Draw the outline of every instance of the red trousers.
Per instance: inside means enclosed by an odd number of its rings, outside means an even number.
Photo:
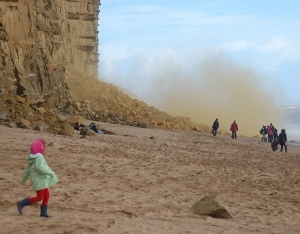
[[[50,196],[50,192],[48,188],[47,188],[40,190],[36,191],[37,196],[35,197],[33,197],[29,198],[29,200],[30,204],[35,203],[41,201],[43,206],[47,206],[48,204],[48,203]]]

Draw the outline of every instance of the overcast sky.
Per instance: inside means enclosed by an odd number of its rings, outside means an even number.
[[[274,95],[275,100],[300,100],[300,0],[184,0],[101,0],[99,20],[99,50],[100,56],[99,71],[100,79],[125,89],[152,105],[156,105],[154,98],[149,93],[149,88],[153,89],[157,85],[166,85],[161,79],[168,77],[167,83],[173,83],[172,77],[180,73],[179,79],[184,79],[192,84],[200,79],[205,79],[203,69],[208,59],[212,58],[223,65],[229,62],[232,70],[243,69],[241,73],[236,73],[239,79],[243,79],[248,70],[254,73],[255,81],[261,90],[266,89],[269,94]],[[218,92],[218,86],[211,90]],[[227,75],[223,79],[230,79]],[[222,77],[222,71],[218,75]]]

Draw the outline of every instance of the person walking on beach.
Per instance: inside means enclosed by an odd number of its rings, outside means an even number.
[[[285,149],[285,153],[287,153],[287,137],[286,130],[284,129],[282,129],[280,134],[279,135],[279,140],[281,147],[280,151],[282,152],[283,150],[283,145]]]
[[[232,124],[231,125],[230,130],[232,133],[231,137],[232,139],[236,139],[237,137],[237,133],[236,133],[238,130],[238,126],[235,120],[234,120]]]
[[[216,136],[217,135],[217,131],[219,127],[219,125],[218,118],[213,122],[212,129],[213,136]]]
[[[49,188],[58,182],[58,178],[52,169],[48,165],[45,159],[44,153],[45,151],[45,143],[42,139],[38,139],[33,142],[31,146],[31,150],[30,153],[26,159],[28,165],[21,179],[20,184],[24,185],[27,179],[30,177],[33,190],[36,192],[36,197],[28,197],[22,200],[17,202],[17,208],[19,213],[22,214],[23,212],[23,208],[34,203],[42,201],[42,205],[40,207],[40,216],[48,218],[49,217],[48,210],[48,203],[50,196]]]

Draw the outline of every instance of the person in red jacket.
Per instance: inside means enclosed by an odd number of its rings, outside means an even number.
[[[236,139],[237,137],[236,133],[238,130],[238,126],[235,120],[234,120],[232,124],[231,125],[230,130],[232,133],[231,139],[232,137],[232,139]]]

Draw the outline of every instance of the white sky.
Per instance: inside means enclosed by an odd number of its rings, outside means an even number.
[[[242,67],[256,72],[261,89],[267,89],[276,101],[285,100],[300,100],[300,0],[194,0],[138,0],[101,0],[99,20],[99,50],[100,56],[99,71],[100,79],[125,89],[152,105],[156,104],[148,89],[158,85],[158,77],[163,78],[162,74],[170,74],[180,67],[181,78],[192,80],[204,76],[198,69],[205,60],[212,56],[230,61],[236,67]],[[172,82],[171,77],[167,82]]]

